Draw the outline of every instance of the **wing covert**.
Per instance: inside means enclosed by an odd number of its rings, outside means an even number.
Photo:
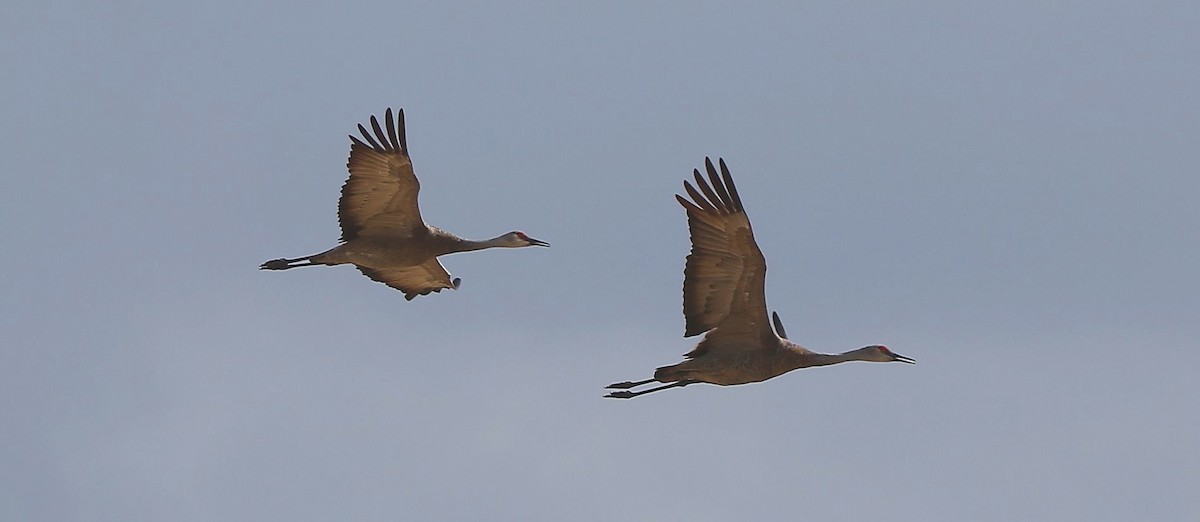
[[[420,265],[379,269],[360,266],[355,265],[362,273],[371,279],[380,282],[404,292],[406,300],[411,300],[419,295],[424,295],[447,288],[457,288],[460,280],[456,279],[452,281],[448,273],[435,257]]]

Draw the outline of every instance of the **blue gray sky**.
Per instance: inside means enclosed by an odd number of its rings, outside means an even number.
[[[1192,520],[1200,516],[1200,423],[1195,372],[1200,362],[1200,175],[1200,8],[1186,2],[660,3],[451,3],[17,2],[0,19],[0,173],[1,267],[0,430],[0,518],[7,520],[484,520],[578,521],[742,520]],[[697,339],[684,339],[680,286],[688,244],[684,214],[672,196],[706,155],[727,159],[768,261],[767,299],[797,342],[826,353],[882,342],[919,365],[857,363],[798,371],[765,383],[727,388],[699,385],[625,401],[602,399],[602,387],[678,361]],[[346,266],[260,273],[262,260],[321,252],[337,239],[336,201],[354,125],[389,107],[404,107],[426,221],[470,238],[485,238],[516,229],[552,243],[551,249],[489,251],[443,258],[463,288],[411,301]]]

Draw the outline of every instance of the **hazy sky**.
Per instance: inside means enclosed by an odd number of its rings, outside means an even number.
[[[0,220],[3,234],[0,371],[0,519],[17,521],[410,520],[650,521],[807,520],[1197,520],[1200,479],[1200,208],[1200,8],[1189,2],[661,3],[452,3],[17,2],[0,17]],[[768,382],[729,388],[699,385],[625,401],[603,399],[603,386],[679,361],[699,338],[684,339],[680,287],[688,245],[685,215],[672,196],[706,155],[726,158],[769,264],[766,294],[796,342],[827,353],[883,342],[918,365],[858,363],[798,371]],[[336,202],[354,126],[388,107],[404,107],[425,220],[466,237],[485,238],[516,229],[553,244],[549,249],[485,251],[442,259],[463,288],[413,300],[344,266],[261,273],[262,260],[321,252],[337,239]]]

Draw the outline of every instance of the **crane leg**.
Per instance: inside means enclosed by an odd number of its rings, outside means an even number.
[[[612,392],[604,396],[607,398],[614,398],[627,399],[653,392],[677,387],[681,387],[702,381],[688,380],[681,380],[661,386],[637,392],[625,390]],[[626,383],[618,383],[622,384]]]
[[[635,381],[637,382],[629,381],[621,382],[608,385],[605,389],[627,389],[655,382],[655,379],[652,378],[641,381]]]

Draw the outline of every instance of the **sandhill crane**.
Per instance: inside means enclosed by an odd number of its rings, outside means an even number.
[[[374,115],[369,118],[375,137],[361,124],[357,126],[365,142],[350,134],[351,150],[347,165],[350,174],[341,191],[338,214],[342,231],[341,244],[322,253],[293,259],[275,259],[263,263],[259,269],[282,270],[303,266],[353,264],[366,276],[403,292],[407,300],[446,288],[459,288],[461,278],[452,279],[436,257],[447,254],[499,247],[550,246],[546,242],[531,238],[518,230],[484,241],[466,240],[448,232],[425,224],[421,217],[418,204],[419,183],[414,174],[406,143],[403,109],[399,109],[393,121],[391,108],[385,112],[386,135]]]
[[[772,315],[775,331],[768,325],[765,298],[765,259],[754,239],[750,223],[726,165],[719,159],[720,177],[710,160],[706,158],[706,168],[711,185],[694,169],[694,175],[699,191],[685,180],[684,187],[693,200],[675,195],[687,212],[692,248],[685,265],[683,292],[686,337],[708,332],[682,363],[657,368],[652,379],[614,383],[606,388],[619,390],[605,396],[612,398],[630,398],[657,391],[701,382],[726,386],[764,381],[796,369],[854,361],[915,363],[913,359],[893,353],[883,345],[873,345],[840,354],[819,354],[789,341],[777,313]],[[637,392],[629,389],[655,382],[666,384]]]

